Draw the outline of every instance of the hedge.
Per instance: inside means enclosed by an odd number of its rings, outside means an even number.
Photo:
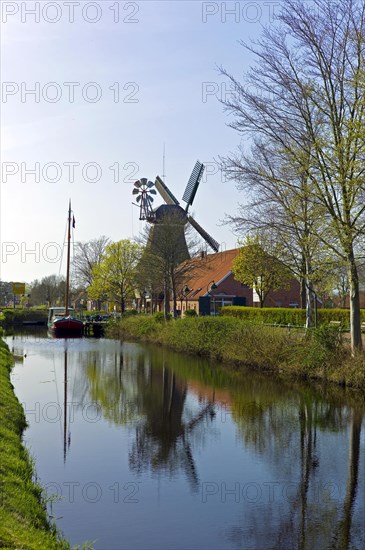
[[[304,326],[306,318],[306,310],[297,308],[262,308],[239,306],[226,306],[221,309],[221,315],[235,317],[252,322],[259,323],[285,325]],[[341,329],[348,330],[350,323],[350,313],[348,309],[330,309],[318,308],[317,313],[318,326],[328,324],[332,321],[339,321]],[[361,322],[365,322],[365,310],[361,310]]]
[[[24,322],[37,322],[46,324],[47,320],[48,312],[47,310],[33,309],[3,309],[2,311],[4,318],[0,323],[5,326],[20,325]]]

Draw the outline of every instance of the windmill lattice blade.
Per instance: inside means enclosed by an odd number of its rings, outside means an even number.
[[[141,191],[137,188],[134,188],[132,192],[133,195],[138,195],[140,192]]]
[[[192,204],[199,185],[205,168],[203,164],[197,161],[192,172],[186,187],[183,197],[183,201],[187,203],[187,211],[188,206]]]
[[[188,216],[188,219],[190,223],[215,252],[218,252],[219,248],[219,243],[208,234],[195,220],[192,216]]]
[[[155,189],[150,189],[149,192],[151,194],[156,195],[157,193]]]
[[[146,185],[148,181],[147,178],[141,178],[140,180],[142,185],[144,186]]]
[[[156,188],[160,194],[163,199],[165,200],[166,204],[172,204],[179,205],[179,201],[176,198],[164,183],[158,175],[155,182],[155,184]]]
[[[140,188],[141,187],[141,183],[140,180],[137,180],[134,184],[134,185],[136,188]]]

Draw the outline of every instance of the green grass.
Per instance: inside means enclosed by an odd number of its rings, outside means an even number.
[[[324,380],[365,391],[365,353],[360,353],[355,357],[351,357],[349,347],[342,340],[341,334],[336,330],[326,325],[306,332],[302,330],[290,330],[258,324],[233,317],[208,317],[188,318],[165,322],[154,316],[139,315],[114,322],[108,330],[108,335],[124,339],[133,339],[165,345],[179,352],[203,356],[236,365],[274,372],[281,376],[290,376],[302,378]]]
[[[10,378],[10,372],[13,362],[12,357],[5,343],[0,338],[0,433],[1,449],[0,472],[0,548],[15,549],[38,550],[69,549],[70,545],[60,537],[55,527],[48,518],[41,488],[34,480],[34,470],[31,458],[22,443],[22,433],[26,425],[24,413],[22,408],[14,393]]]

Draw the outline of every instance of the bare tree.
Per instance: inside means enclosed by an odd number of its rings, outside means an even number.
[[[353,351],[362,349],[360,318],[359,281],[356,252],[359,241],[363,240],[365,225],[365,141],[364,137],[365,107],[365,3],[361,0],[314,0],[310,3],[300,0],[287,0],[277,16],[278,24],[264,30],[261,38],[250,45],[242,44],[257,58],[257,64],[245,76],[246,87],[225,71],[221,71],[233,82],[236,91],[231,99],[225,101],[226,108],[235,116],[231,126],[241,133],[269,143],[299,177],[304,173],[310,187],[311,197],[320,210],[323,223],[327,225],[326,231],[318,234],[323,243],[346,263],[350,287],[350,310],[351,344]]]
[[[33,281],[30,286],[30,298],[33,305],[42,305],[46,304],[50,305],[64,302],[65,290],[65,279],[63,276],[53,275],[42,277],[41,281],[37,280]]]
[[[106,248],[110,241],[109,238],[104,235],[100,237],[87,242],[78,242],[75,246],[76,250],[75,251],[73,262],[75,273],[75,278],[78,284],[88,288],[93,282],[93,270],[96,265],[99,265],[105,252]]]
[[[323,223],[318,206],[312,200],[311,189],[307,174],[301,172],[298,165],[299,175],[275,147],[256,141],[250,154],[246,155],[242,150],[239,155],[233,155],[222,161],[223,167],[228,177],[237,181],[237,187],[246,193],[246,205],[240,205],[238,213],[234,216],[229,216],[227,220],[239,234],[253,235],[266,235],[275,243],[276,253],[292,272],[301,282],[301,304],[306,310],[306,327],[314,325],[313,313],[314,283],[319,271],[323,274],[324,246],[318,236],[323,230]]]
[[[195,268],[194,264],[188,261],[189,257],[197,255],[201,242],[191,237],[189,228],[185,229],[185,221],[180,214],[170,213],[164,216],[163,223],[157,223],[146,229],[138,240],[145,245],[145,251],[142,258],[139,269],[140,286],[149,290],[152,296],[157,293],[164,294],[164,311],[166,319],[170,312],[170,299],[173,303],[173,316],[177,317],[177,305],[179,290],[187,278],[187,274]]]

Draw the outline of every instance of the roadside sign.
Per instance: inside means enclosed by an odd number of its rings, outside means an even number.
[[[20,295],[25,294],[25,283],[15,282],[13,283],[12,284],[12,290],[13,294],[17,294]]]

